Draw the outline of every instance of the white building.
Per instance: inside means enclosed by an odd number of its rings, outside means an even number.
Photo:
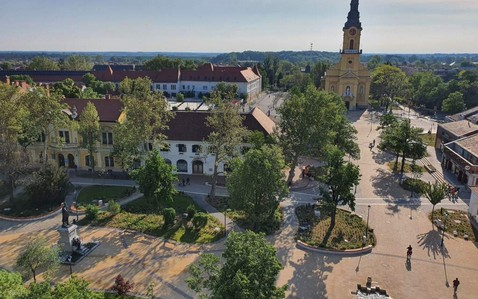
[[[166,161],[176,167],[177,172],[181,174],[213,174],[214,162],[214,157],[210,155],[204,155],[201,151],[201,147],[205,145],[204,141],[212,131],[206,124],[206,118],[211,115],[211,112],[195,111],[196,112],[176,111],[174,119],[168,123],[169,128],[166,133],[167,139],[167,146],[160,151],[161,155]],[[275,123],[260,110],[256,108],[248,113],[243,113],[244,117],[244,126],[251,131],[258,131],[267,136],[273,133]],[[227,169],[227,165],[220,164],[219,167],[219,172],[223,172]],[[249,145],[245,144],[241,147],[249,147]]]

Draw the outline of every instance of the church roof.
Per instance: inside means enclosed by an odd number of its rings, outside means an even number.
[[[347,21],[344,26],[343,30],[353,27],[357,28],[361,30],[362,29],[360,19],[360,14],[358,10],[359,1],[357,0],[351,0],[350,9],[349,13],[348,14]]]

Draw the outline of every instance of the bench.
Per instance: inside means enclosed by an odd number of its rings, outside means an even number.
[[[431,164],[427,164],[423,166],[425,167],[425,168],[429,173],[433,173],[436,172],[436,168],[432,165]]]

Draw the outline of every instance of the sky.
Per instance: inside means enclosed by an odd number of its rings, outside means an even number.
[[[312,42],[314,51],[339,51],[342,44],[342,31],[350,6],[350,0],[125,0],[0,0],[0,51],[121,51],[144,52],[226,52],[252,50],[262,51],[309,50]],[[478,53],[478,0],[361,0],[359,8],[363,30],[361,44],[364,53]]]

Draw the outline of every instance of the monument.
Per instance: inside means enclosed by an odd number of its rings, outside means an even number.
[[[62,203],[62,223],[61,227],[56,230],[61,234],[58,242],[60,250],[60,262],[64,264],[68,264],[73,265],[77,263],[92,251],[98,246],[99,246],[99,242],[93,242],[83,243],[79,236],[77,229],[78,229],[77,224],[69,224],[69,212],[66,203]]]

